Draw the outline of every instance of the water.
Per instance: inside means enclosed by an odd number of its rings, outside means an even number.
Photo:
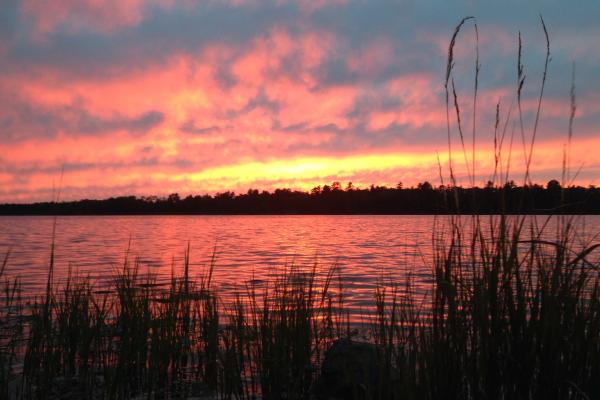
[[[90,276],[100,287],[122,266],[129,247],[129,258],[139,260],[140,272],[155,274],[161,279],[169,277],[173,268],[180,273],[182,269],[184,253],[189,241],[191,252],[190,276],[199,276],[206,272],[214,251],[216,257],[214,280],[225,297],[230,296],[251,280],[259,285],[285,266],[311,267],[315,262],[325,268],[338,264],[345,290],[347,305],[356,310],[371,306],[373,302],[374,288],[378,281],[402,283],[410,275],[416,288],[423,294],[432,286],[432,234],[435,224],[443,223],[446,217],[423,216],[370,216],[85,216],[59,217],[56,224],[55,281],[63,281],[70,267],[81,275]],[[46,283],[54,221],[54,217],[0,217],[0,255],[10,250],[7,275],[20,277],[25,297],[33,298],[42,294]],[[594,241],[600,229],[600,216],[587,216],[576,219],[578,239],[584,245]],[[547,230],[552,233],[557,220],[551,220]],[[541,224],[546,217],[537,217]]]

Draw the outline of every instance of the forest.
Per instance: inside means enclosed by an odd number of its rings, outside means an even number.
[[[0,215],[107,215],[212,214],[424,214],[600,214],[600,188],[593,186],[586,187],[576,186],[562,187],[558,181],[553,179],[545,185],[536,184],[517,186],[512,181],[502,186],[496,186],[490,182],[483,187],[435,187],[427,181],[420,183],[415,187],[406,188],[400,183],[394,187],[372,185],[367,188],[354,187],[351,181],[343,186],[340,182],[314,187],[310,192],[281,188],[271,192],[251,189],[240,195],[230,191],[213,194],[180,196],[176,192],[165,197],[151,196],[142,197],[130,196],[113,197],[101,200],[82,199],[77,201],[45,202],[26,204],[0,204]]]

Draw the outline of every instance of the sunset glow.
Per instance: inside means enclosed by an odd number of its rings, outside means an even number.
[[[454,8],[428,7],[382,0],[371,2],[345,1],[110,1],[111,8],[92,0],[52,2],[53,6],[40,6],[35,1],[11,1],[0,13],[0,202],[47,201],[60,186],[62,199],[99,198],[122,195],[204,194],[222,191],[271,190],[284,187],[306,190],[335,181],[365,187],[372,184],[394,186],[400,181],[407,187],[426,180],[439,185],[438,156],[446,179],[448,164],[445,97],[443,85],[447,46],[455,25],[463,15],[476,15],[480,33],[481,68],[475,163],[477,185],[491,178],[494,167],[493,138],[496,104],[500,101],[502,123],[511,110],[506,137],[514,137],[510,173],[516,181],[523,178],[524,157],[515,104],[516,34],[520,30],[524,38],[524,62],[527,76],[522,106],[526,135],[532,135],[545,47],[538,14],[542,13],[550,31],[552,54],[532,168],[533,180],[542,183],[561,176],[570,110],[571,65],[576,62],[576,115],[571,156],[573,170],[581,169],[573,183],[584,185],[600,184],[600,160],[592,150],[600,146],[600,81],[597,77],[600,27],[589,10],[598,6],[588,3],[587,12],[513,3],[500,8],[475,6],[466,1]],[[470,151],[474,48],[471,25],[459,37],[456,52],[456,83]],[[466,183],[464,161],[453,115],[452,129],[457,175]]]

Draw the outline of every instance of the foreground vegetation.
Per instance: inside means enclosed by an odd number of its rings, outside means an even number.
[[[572,218],[561,217],[557,241],[540,240],[544,227],[520,217],[492,217],[490,232],[483,231],[478,217],[453,219],[442,227],[450,236],[437,240],[432,290],[425,298],[416,297],[410,276],[401,287],[379,283],[369,320],[361,326],[350,322],[344,304],[343,282],[337,270],[285,268],[263,287],[248,283],[233,302],[223,302],[212,280],[212,265],[201,280],[189,279],[187,256],[181,273],[165,285],[137,272],[137,264],[125,262],[107,288],[73,275],[61,286],[54,286],[51,263],[46,293],[26,308],[19,298],[19,282],[5,280],[1,313],[2,329],[0,361],[1,398],[190,398],[209,395],[227,399],[249,399],[256,395],[271,399],[337,398],[384,399],[492,398],[497,399],[583,399],[600,398],[600,293],[598,263],[588,259],[598,244],[581,248],[575,241]],[[335,376],[320,372],[328,349],[344,340],[351,344],[359,340],[356,328],[366,328],[367,351],[372,356],[335,371]],[[342,364],[354,359],[352,345],[339,355]]]

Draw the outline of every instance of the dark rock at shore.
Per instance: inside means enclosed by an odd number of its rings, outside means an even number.
[[[380,386],[381,366],[377,349],[374,344],[354,341],[350,339],[340,339],[332,344],[330,348],[326,351],[320,374],[313,391],[315,397],[320,400],[335,400],[339,399],[358,400],[377,398],[378,387]]]

